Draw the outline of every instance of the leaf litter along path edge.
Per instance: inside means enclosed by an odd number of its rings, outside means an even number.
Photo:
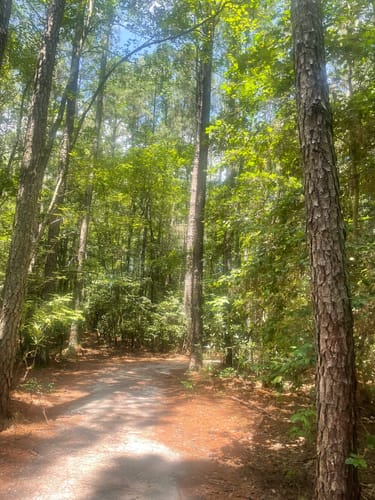
[[[167,358],[154,357],[146,358],[120,357],[84,360],[66,369],[52,368],[36,371],[35,376],[45,386],[53,382],[53,392],[30,395],[20,392],[15,393],[16,423],[0,435],[0,498],[40,500],[93,500],[132,499],[136,500],[217,499],[231,498],[260,500],[275,499],[309,499],[309,485],[305,477],[294,476],[291,482],[285,478],[287,462],[286,458],[298,450],[277,443],[276,426],[284,423],[283,410],[272,408],[274,419],[268,419],[266,413],[259,408],[259,400],[250,410],[219,391],[210,383],[204,384],[204,389],[187,389],[182,383],[186,378],[187,359],[175,356]]]

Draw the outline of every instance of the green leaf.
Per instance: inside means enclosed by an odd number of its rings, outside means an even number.
[[[350,465],[351,465],[356,468],[361,469],[367,469],[367,463],[363,456],[352,453],[351,453],[349,458],[345,459],[345,464]]]

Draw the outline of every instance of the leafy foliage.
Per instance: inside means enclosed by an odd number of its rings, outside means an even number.
[[[25,382],[19,385],[19,388],[23,391],[33,393],[48,393],[53,391],[55,386],[53,382],[46,383],[42,383],[37,380],[36,378],[32,377]]]
[[[23,355],[25,359],[31,360],[32,364],[37,363],[48,363],[49,348],[57,346],[62,350],[67,337],[67,331],[72,321],[79,321],[83,319],[81,311],[77,311],[72,308],[72,296],[68,294],[66,295],[55,295],[46,301],[37,301],[27,300],[25,310],[25,318],[21,332],[22,338],[22,347]]]
[[[304,203],[295,112],[289,7],[286,2],[197,2],[184,1],[158,2],[150,9],[145,2],[97,3],[83,47],[75,124],[75,141],[59,207],[50,213],[49,235],[42,234],[29,277],[29,293],[20,334],[22,352],[38,356],[63,345],[70,322],[79,320],[86,329],[96,329],[106,341],[134,348],[161,350],[178,349],[183,343],[184,324],[180,301],[185,263],[184,245],[195,128],[195,63],[198,30],[123,59],[124,53],[142,43],[145,34],[162,38],[188,28],[224,7],[217,19],[214,67],[212,121],[209,130],[211,148],[205,221],[204,344],[222,354],[229,368],[258,377],[265,384],[279,388],[303,384],[315,362],[314,334],[309,285],[308,259],[304,237]],[[363,0],[348,2],[328,1],[324,3],[329,78],[344,215],[347,223],[347,248],[355,324],[358,372],[362,381],[371,385],[375,377],[375,342],[373,332],[375,320],[375,249],[374,242],[375,196],[374,156],[375,118],[373,5]],[[32,79],[40,37],[42,3],[35,1],[14,4],[6,64],[0,79],[0,130],[0,280],[4,281],[17,188],[19,163],[23,147]],[[68,5],[63,26],[49,113],[50,134],[57,127],[44,181],[40,221],[46,216],[55,188],[63,130],[59,118],[72,52],[72,36],[82,4],[73,2]],[[84,316],[72,312],[70,295],[76,278],[75,263],[87,183],[92,173],[94,194],[90,214],[90,225],[84,269]],[[122,60],[104,84],[99,158],[92,157],[96,129],[93,98],[97,95],[103,27],[109,17],[115,18],[107,56],[110,69]],[[43,285],[55,279],[60,295],[48,296]],[[53,253],[57,264],[53,276],[48,275],[46,259]],[[49,239],[58,224],[59,234],[51,247]]]
[[[352,453],[345,461],[345,463],[359,469],[366,469],[368,465],[366,461],[363,456],[356,454]]]
[[[108,342],[116,344],[121,343],[131,349],[137,349],[144,348],[159,351],[166,351],[173,350],[181,344],[183,329],[183,318],[180,301],[172,295],[158,304],[153,304],[146,296],[140,296],[140,282],[127,278],[111,280],[104,279],[93,282],[87,293],[87,307],[85,311],[85,316],[88,327],[97,331],[98,335]]]
[[[315,433],[316,419],[316,410],[311,408],[304,408],[299,410],[291,416],[290,420],[294,425],[291,427],[290,432],[293,437],[302,437],[309,441],[313,441]]]

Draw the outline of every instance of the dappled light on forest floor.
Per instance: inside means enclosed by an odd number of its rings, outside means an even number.
[[[33,371],[28,380],[18,388],[13,397],[14,418],[7,430],[0,434],[0,497],[16,499],[132,499],[223,499],[230,498],[259,500],[280,499],[312,499],[314,468],[314,452],[312,444],[308,439],[291,434],[290,416],[310,402],[307,394],[279,394],[238,379],[222,380],[204,372],[200,375],[186,373],[187,361],[184,357],[120,356],[99,358],[89,353],[76,362]]]

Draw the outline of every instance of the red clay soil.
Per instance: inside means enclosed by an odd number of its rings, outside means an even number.
[[[177,356],[168,358],[119,356],[104,350],[87,349],[77,362],[55,363],[50,367],[33,371],[23,385],[14,392],[12,402],[13,420],[0,435],[0,498],[16,500],[23,497],[12,494],[24,471],[32,470],[33,461],[39,456],[41,444],[54,446],[59,429],[78,425],[85,417],[70,410],[76,403],[90,397],[93,381],[119,366],[132,367],[157,365],[159,376],[152,375],[152,386],[163,395],[160,402],[163,416],[150,423],[145,431],[147,439],[151,439],[180,457],[183,465],[176,473],[179,494],[176,498],[195,499],[301,500],[313,498],[314,452],[312,444],[292,436],[290,416],[309,402],[305,394],[278,394],[244,381],[213,378],[208,373],[198,376],[187,376],[185,372],[187,364],[185,359]],[[366,472],[365,499],[375,499],[375,469],[373,461]],[[155,498],[151,496],[119,494],[110,497],[103,494],[101,498]],[[42,496],[34,498],[66,498],[70,496]],[[80,498],[95,498],[83,493]],[[116,440],[115,431],[111,439]]]

